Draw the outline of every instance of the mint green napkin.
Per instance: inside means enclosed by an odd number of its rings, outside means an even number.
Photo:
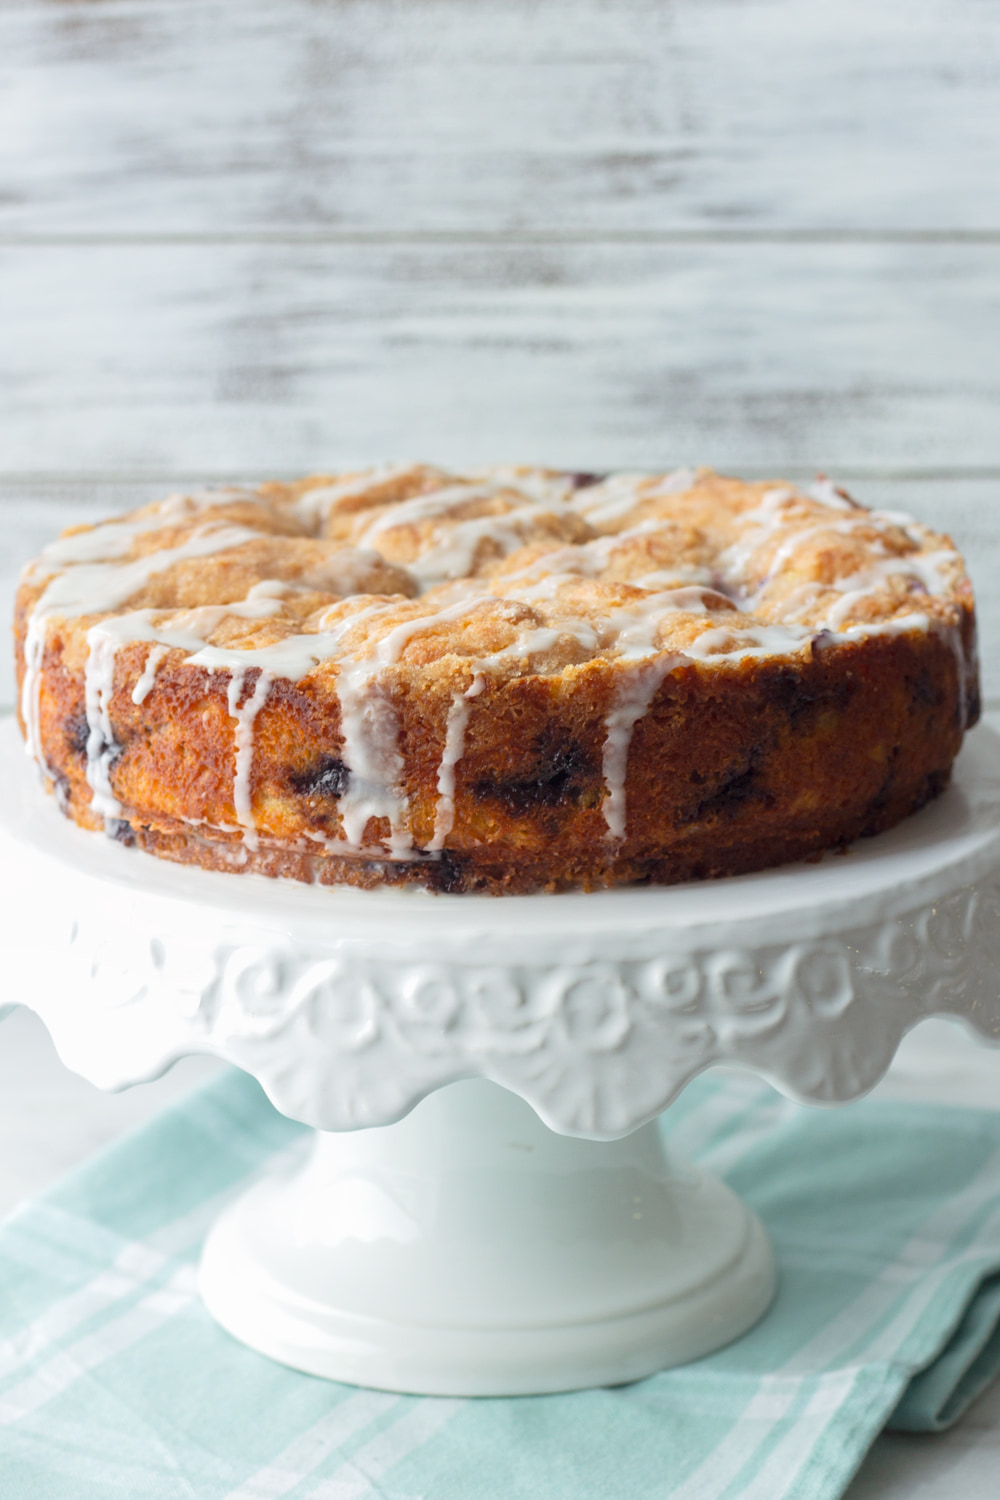
[[[887,1423],[926,1431],[955,1420],[1000,1367],[1000,1113],[867,1102],[832,1111],[799,1108],[753,1080],[713,1075],[695,1082],[665,1117],[675,1149],[720,1174],[757,1207],[774,1240],[781,1272],[780,1294],[767,1318],[744,1339],[707,1359],[626,1387],[539,1398],[462,1400],[402,1397],[332,1384],[284,1369],[231,1341],[204,1313],[195,1293],[194,1270],[202,1234],[223,1203],[260,1167],[306,1147],[304,1132],[275,1114],[252,1081],[233,1073],[190,1098],[17,1211],[0,1230],[0,1495],[5,1500],[275,1500],[515,1500],[821,1500],[840,1495],[874,1437]]]

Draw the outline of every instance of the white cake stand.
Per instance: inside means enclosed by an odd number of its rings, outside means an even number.
[[[240,1340],[312,1374],[396,1390],[456,1395],[534,1393],[625,1381],[702,1355],[744,1332],[767,1308],[775,1282],[770,1249],[756,1217],[721,1183],[668,1161],[654,1120],[689,1079],[714,1062],[744,1064],[797,1098],[838,1103],[861,1095],[883,1075],[903,1034],[925,1016],[957,1014],[988,1040],[1000,1037],[1000,738],[982,727],[969,738],[946,796],[891,833],[815,864],[687,887],[503,899],[327,889],[171,866],[64,822],[40,788],[11,723],[0,736],[3,949],[14,996],[43,1017],[66,1064],[105,1089],[154,1078],[185,1052],[213,1053],[256,1075],[280,1111],[320,1131],[309,1163],[286,1176],[264,1178],[223,1214],[206,1242],[200,1284],[210,1311]]]

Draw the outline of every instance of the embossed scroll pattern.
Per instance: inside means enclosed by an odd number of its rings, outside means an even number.
[[[545,964],[403,963],[366,955],[310,953],[279,939],[180,943],[113,933],[101,921],[76,921],[68,933],[72,989],[95,1031],[113,1031],[128,1011],[136,1022],[171,1017],[173,1055],[200,1050],[223,1056],[257,1075],[282,1112],[328,1130],[391,1122],[436,1086],[461,1077],[484,1075],[518,1092],[558,1130],[601,1137],[624,1134],[662,1110],[693,1075],[715,1062],[753,1066],[796,1097],[844,1101],[867,1091],[884,1072],[903,1033],[925,1015],[960,1014],[988,1038],[1000,1038],[1000,883],[979,883],[906,914],[825,939],[674,954],[635,961]]]

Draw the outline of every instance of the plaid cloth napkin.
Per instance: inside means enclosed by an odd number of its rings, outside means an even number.
[[[1000,1115],[939,1107],[867,1102],[834,1111],[801,1109],[755,1081],[716,1074],[693,1084],[667,1115],[674,1148],[724,1176],[756,1206],[773,1237],[781,1270],[780,1295],[768,1316],[744,1339],[707,1359],[626,1387],[536,1398],[469,1400],[403,1397],[331,1384],[281,1367],[236,1344],[215,1326],[197,1302],[194,1273],[200,1239],[223,1203],[260,1167],[304,1151],[305,1133],[273,1112],[252,1080],[233,1073],[195,1094],[16,1212],[0,1230],[0,1497],[22,1500],[237,1500],[471,1500],[821,1500],[840,1495],[875,1435],[887,1424],[927,1430],[953,1422],[1000,1367]]]

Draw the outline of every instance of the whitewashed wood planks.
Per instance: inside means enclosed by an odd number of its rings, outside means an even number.
[[[427,453],[458,462],[516,457],[594,468],[701,460],[722,467],[1000,472],[1000,249],[978,245],[620,245],[280,246],[258,244],[0,247],[0,473],[48,475],[185,472],[266,472]]]
[[[1000,77],[1000,9],[981,0],[743,0],[672,4],[662,0],[421,0],[421,4],[384,0],[110,0],[100,5],[4,0],[0,16],[0,232],[162,233],[333,228],[394,234],[445,230],[662,231],[681,228],[1000,230],[995,95]]]

